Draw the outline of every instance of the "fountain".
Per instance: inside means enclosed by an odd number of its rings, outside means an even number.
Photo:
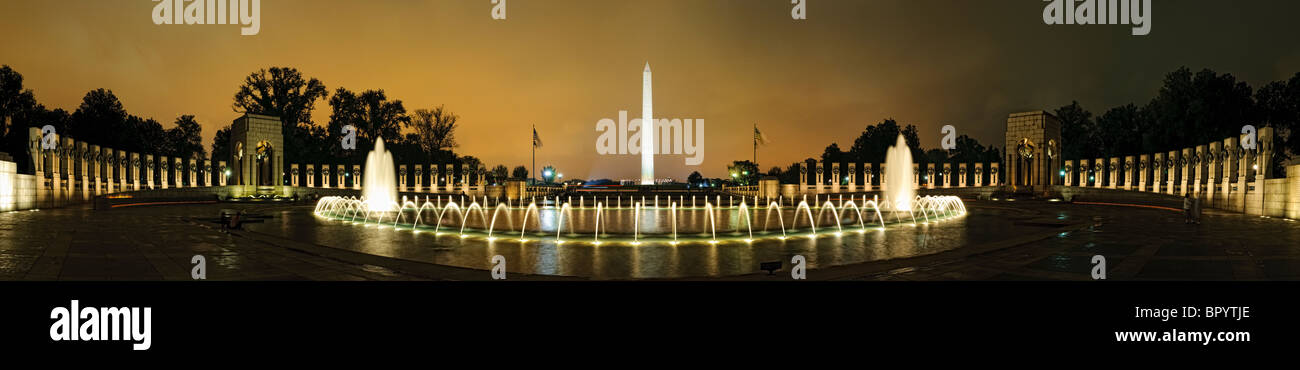
[[[911,153],[904,136],[900,133],[895,145],[888,148],[886,155],[887,172],[884,178],[886,206],[895,211],[911,210],[911,202],[914,195],[912,166],[913,162]]]
[[[391,153],[385,150],[382,136],[376,142],[374,149],[367,156],[363,180],[362,195],[369,212],[388,212],[395,211],[401,207],[398,202],[394,164]]]
[[[483,197],[416,197],[414,201],[398,198],[392,155],[385,150],[383,140],[379,139],[367,157],[361,197],[324,197],[317,203],[314,214],[321,217],[412,232],[431,231],[435,237],[451,232],[461,239],[473,238],[500,244],[496,235],[518,233],[518,239],[508,238],[522,245],[533,243],[557,245],[569,243],[599,246],[606,242],[634,246],[688,243],[695,242],[713,244],[728,242],[750,244],[765,240],[783,242],[791,235],[804,235],[813,240],[824,237],[843,237],[846,230],[865,235],[868,228],[884,230],[890,225],[909,225],[928,224],[966,215],[966,210],[960,198],[952,196],[917,196],[913,186],[912,156],[903,135],[899,135],[896,145],[887,148],[886,161],[889,170],[883,179],[886,189],[882,199],[874,196],[813,195],[784,204],[784,198],[763,199],[742,197],[740,203],[732,193],[724,203],[719,193],[699,197],[693,195],[689,204],[680,196],[663,204],[659,193],[632,197],[626,208],[622,198],[587,201],[583,195],[574,200],[571,194],[544,195],[539,199],[522,199],[515,204]]]

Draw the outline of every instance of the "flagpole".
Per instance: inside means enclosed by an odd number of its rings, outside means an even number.
[[[753,163],[757,168],[756,152],[758,135],[757,134],[756,124],[754,124],[753,145]]]
[[[530,137],[530,145],[532,148],[532,167],[530,171],[528,182],[531,183],[532,177],[536,176],[535,171],[535,159],[536,139],[535,124],[533,124],[532,129],[533,130]]]

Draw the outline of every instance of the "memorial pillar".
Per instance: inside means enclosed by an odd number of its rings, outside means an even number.
[[[824,173],[826,170],[824,162],[819,164],[815,163],[814,165],[818,167],[814,168],[816,180],[816,193],[819,194],[823,193],[824,182]]]
[[[990,164],[990,185],[994,186],[998,186],[1001,184],[1000,180],[1000,164],[995,162]]]
[[[935,170],[935,163],[927,163],[926,176],[926,185],[927,189],[935,189],[935,184],[938,180],[937,174]]]
[[[975,173],[974,182],[974,187],[983,187],[983,177],[984,173],[983,168],[984,163],[976,162],[974,165],[974,175]]]
[[[401,165],[399,165],[398,172],[399,188],[399,192],[407,192],[407,166],[404,164]]]
[[[1212,142],[1208,144],[1205,157],[1207,173],[1205,177],[1206,181],[1205,191],[1206,193],[1207,205],[1215,205],[1217,202],[1217,197],[1220,192],[1216,189],[1217,179],[1221,177],[1220,173],[1220,165],[1221,159],[1220,155],[1221,147],[1221,142]]]
[[[942,166],[942,187],[946,189],[951,187],[952,181],[952,177],[951,163],[944,162]]]
[[[414,187],[416,192],[423,192],[422,183],[423,175],[424,177],[423,165],[417,164],[414,167]]]
[[[41,128],[33,127],[28,127],[28,149],[34,174],[36,200],[35,207],[45,207],[46,197],[49,193],[46,186],[46,159],[45,154],[47,150],[43,149],[43,134]]]
[[[328,164],[322,164],[320,168],[321,178],[321,184],[322,188],[331,188],[331,170]]]
[[[218,169],[217,176],[219,186],[225,187],[229,183],[230,171],[226,161],[218,161]]]
[[[168,178],[171,176],[170,172],[169,157],[165,156],[159,156],[157,164],[159,173],[158,174],[159,181],[161,189],[167,189],[169,186],[169,182]]]
[[[299,187],[299,165],[295,163],[296,164],[291,164],[290,172],[291,176],[290,180],[291,182],[291,186],[295,187]]]
[[[358,164],[354,164],[352,167],[353,189],[357,190],[361,190],[362,181],[362,177],[361,166]]]
[[[1201,199],[1204,192],[1202,185],[1206,174],[1205,168],[1207,164],[1208,160],[1206,151],[1207,145],[1199,145],[1194,148],[1195,153],[1190,158],[1191,165],[1193,169],[1193,177],[1191,182],[1192,186],[1192,193],[1196,198]]]
[[[1164,181],[1165,173],[1164,175],[1165,165],[1165,153],[1154,153],[1152,157],[1151,167],[1152,171],[1152,193],[1161,193],[1161,188]]]
[[[840,172],[839,163],[832,163],[831,166],[832,188],[832,193],[840,194],[840,187],[842,182],[842,178],[840,176]]]
[[[337,178],[337,182],[338,188],[343,189],[348,188],[346,180],[348,176],[349,176],[345,166],[341,164],[336,165],[336,169],[335,174]]]
[[[120,150],[114,150],[115,159],[116,175],[118,181],[117,190],[119,192],[124,192],[129,189],[128,180],[130,161],[131,160],[127,152]]]
[[[870,192],[873,188],[873,165],[870,163],[864,163],[863,175],[864,191]]]

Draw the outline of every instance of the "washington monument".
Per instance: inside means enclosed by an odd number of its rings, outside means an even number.
[[[650,67],[647,60],[643,74],[643,93],[642,116],[640,131],[641,135],[641,146],[642,167],[641,174],[641,185],[654,185],[654,152],[655,144],[654,137],[656,132],[654,122],[652,118],[652,79]]]

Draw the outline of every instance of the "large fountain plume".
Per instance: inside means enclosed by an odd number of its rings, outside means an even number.
[[[397,195],[394,165],[391,153],[385,150],[383,141],[381,136],[376,142],[374,149],[367,156],[363,181],[362,194],[368,207],[372,211],[391,211],[396,210]]]
[[[915,193],[913,186],[913,161],[911,153],[904,136],[900,133],[895,145],[888,148],[886,156],[886,173],[884,179],[886,199],[892,203],[892,209],[901,211],[909,210]]]

